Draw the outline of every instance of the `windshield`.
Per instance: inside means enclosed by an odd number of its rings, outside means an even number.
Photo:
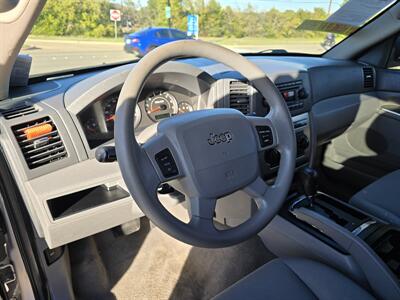
[[[222,0],[56,0],[48,0],[20,53],[32,56],[31,76],[53,73],[62,71],[130,61],[139,59],[155,48],[171,41],[186,39],[199,39],[219,44],[241,53],[251,53],[284,54],[289,53],[322,54],[351,34],[393,3],[393,0],[264,0],[248,1]]]

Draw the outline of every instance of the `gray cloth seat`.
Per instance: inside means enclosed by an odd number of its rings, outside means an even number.
[[[270,300],[277,299],[281,300],[288,299],[319,299],[323,300],[328,299],[376,299],[353,281],[337,271],[323,264],[313,261],[305,259],[291,258],[293,259],[275,259],[266,264],[244,278],[214,298],[220,300],[228,299],[230,300],[241,299],[239,300],[248,299],[254,300],[263,299]]]
[[[351,204],[370,214],[379,218],[395,226],[400,227],[400,169],[385,176],[374,182],[354,195],[350,201]]]

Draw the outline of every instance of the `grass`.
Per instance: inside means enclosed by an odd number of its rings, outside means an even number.
[[[206,37],[201,39],[203,40],[220,44],[230,46],[248,46],[250,45],[255,46],[272,45],[277,44],[281,45],[290,44],[313,44],[318,43],[323,40],[319,38],[278,38],[275,39],[267,38],[247,37],[243,38],[226,38],[224,37],[222,38]]]

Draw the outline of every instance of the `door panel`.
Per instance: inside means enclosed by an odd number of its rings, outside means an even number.
[[[376,105],[370,105],[364,106],[361,99],[358,114],[363,113],[362,109],[369,109],[370,118],[362,123],[355,123],[351,126],[339,136],[335,138],[328,144],[323,160],[323,164],[328,170],[328,175],[332,175],[335,180],[344,184],[354,193],[379,178],[395,170],[400,169],[400,72],[395,72],[387,70],[380,70],[376,76],[382,80],[377,80],[377,91],[373,98]]]

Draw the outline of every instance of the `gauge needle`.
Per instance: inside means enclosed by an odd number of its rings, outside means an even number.
[[[150,113],[154,113],[160,111],[161,111],[161,107],[157,107],[159,108],[155,108],[151,110],[150,109]]]
[[[114,121],[115,119],[115,115],[112,115],[107,118],[106,119],[107,123],[109,121]]]

